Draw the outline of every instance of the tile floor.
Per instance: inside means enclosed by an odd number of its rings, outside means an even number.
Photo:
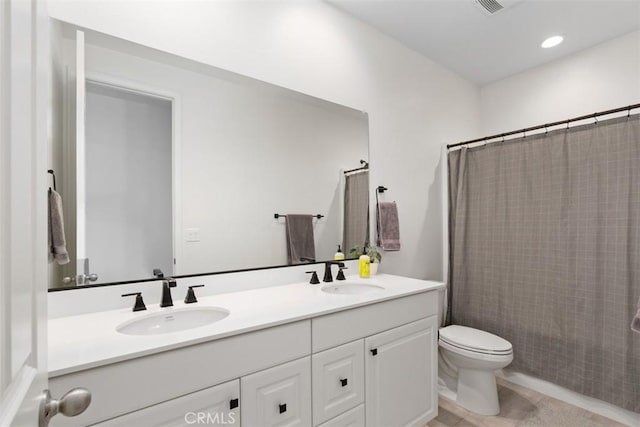
[[[497,416],[481,416],[470,412],[459,406],[452,401],[441,397],[439,403],[439,414],[437,418],[428,423],[428,427],[511,427],[515,426],[564,427],[624,427],[624,425],[612,420],[529,389],[498,378],[498,388],[501,411]]]

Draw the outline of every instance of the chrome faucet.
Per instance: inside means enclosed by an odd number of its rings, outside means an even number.
[[[325,264],[325,268],[323,282],[332,282],[333,280],[331,269],[331,266],[335,264],[339,266],[340,267],[344,267],[345,265],[343,262],[339,261],[326,261]]]
[[[173,303],[170,289],[177,286],[175,279],[168,279],[163,281],[162,297],[161,300],[160,307],[168,307],[173,306]]]

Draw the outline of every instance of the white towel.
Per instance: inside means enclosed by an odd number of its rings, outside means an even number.
[[[632,320],[631,326],[631,330],[635,332],[640,334],[640,300],[639,298],[638,305],[638,309],[635,316]]]
[[[54,190],[49,189],[48,196],[48,257],[49,263],[57,262],[59,264],[64,264],[69,263],[69,256],[66,248],[66,244],[61,195]]]

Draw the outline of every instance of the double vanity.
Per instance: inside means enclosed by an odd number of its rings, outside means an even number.
[[[70,263],[51,266],[49,304],[49,388],[56,398],[79,386],[91,391],[92,401],[87,410],[74,418],[54,417],[51,426],[172,426],[182,425],[289,426],[423,426],[437,414],[437,320],[439,283],[386,275],[365,279],[355,277],[313,284],[303,281],[307,270],[323,266],[316,263],[293,265],[287,245],[287,216],[296,213],[312,216],[314,255],[306,261],[334,259],[337,244],[347,253],[369,241],[368,210],[352,201],[369,200],[368,116],[365,112],[264,82],[66,22],[52,20],[54,109],[52,120],[59,131],[51,141],[51,173],[58,172],[58,190],[63,198]],[[349,271],[357,271],[357,261],[347,260]]]
[[[369,279],[350,277],[346,280],[312,285],[304,282],[211,295],[211,289],[198,289],[197,302],[186,304],[181,300],[188,290],[189,281],[179,280],[173,290],[173,306],[163,308],[149,297],[145,310],[133,312],[133,299],[129,307],[49,319],[49,351],[50,389],[55,396],[75,387],[85,387],[92,392],[92,402],[86,412],[74,418],[55,417],[52,426],[224,425],[261,426],[422,426],[437,415],[437,367],[438,291],[444,284],[382,274]]]

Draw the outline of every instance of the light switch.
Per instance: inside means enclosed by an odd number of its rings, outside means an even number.
[[[200,229],[198,228],[187,228],[189,229],[185,229],[185,241],[188,242],[199,242],[200,240]]]

